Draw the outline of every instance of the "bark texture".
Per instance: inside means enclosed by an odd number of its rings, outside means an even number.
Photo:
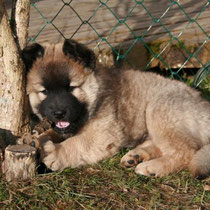
[[[24,66],[20,56],[20,46],[17,46],[10,25],[5,7],[4,0],[0,0],[0,134],[6,139],[11,138],[11,136],[21,136],[23,132],[29,132],[29,123],[27,109],[28,111],[28,101],[26,96],[25,79],[25,75]],[[17,31],[22,30],[24,31],[26,29],[16,28]],[[21,40],[26,38],[24,34],[20,40]],[[22,27],[21,20],[20,22],[18,27]],[[10,139],[8,142],[14,141],[14,139]],[[22,46],[26,45],[23,42]],[[22,18],[19,19],[22,20]]]
[[[31,178],[35,175],[36,169],[36,149],[30,146],[26,145],[10,145],[6,148],[5,153],[5,158],[2,164],[2,171],[5,175],[7,181],[22,180],[26,180]]]
[[[27,46],[28,28],[29,24],[30,6],[30,0],[13,0],[13,10],[12,15],[13,25],[14,29],[13,30],[19,46],[21,50],[22,49]]]
[[[5,148],[5,144],[2,138],[1,137],[0,135],[0,170],[1,168],[1,167],[3,159],[3,152]]]

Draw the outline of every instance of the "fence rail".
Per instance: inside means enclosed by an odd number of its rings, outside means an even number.
[[[162,0],[158,1],[154,0],[67,0],[33,0],[31,3],[31,15],[29,33],[29,41],[41,43],[47,41],[54,42],[58,42],[65,38],[73,38],[83,43],[96,50],[100,49],[111,49],[114,53],[117,61],[126,60],[134,55],[136,51],[145,52],[147,58],[142,54],[138,55],[144,60],[142,68],[147,69],[151,67],[158,66],[169,70],[171,76],[178,76],[181,71],[186,68],[202,68],[209,73],[209,71],[206,65],[210,58],[210,46],[209,42],[210,26],[210,0]],[[136,46],[141,46],[139,51]]]

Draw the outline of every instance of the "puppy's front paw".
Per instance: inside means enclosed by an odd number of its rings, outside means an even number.
[[[61,144],[55,144],[51,141],[47,141],[43,146],[41,152],[42,161],[47,167],[53,171],[62,170],[68,166],[66,166],[65,155],[65,150]]]
[[[146,161],[150,159],[150,158],[149,154],[143,149],[140,148],[136,149],[131,150],[122,157],[121,162],[122,167],[128,168],[132,168],[136,166],[140,163],[144,161]]]
[[[129,168],[135,167],[136,165],[142,162],[142,160],[138,154],[128,154],[128,153],[122,157],[121,162],[122,167]]]
[[[21,138],[18,138],[16,143],[19,144],[25,144],[29,145],[38,149],[40,146],[38,138],[36,134],[25,133]]]

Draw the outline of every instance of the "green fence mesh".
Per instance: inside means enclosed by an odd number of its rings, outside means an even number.
[[[202,67],[199,73],[196,77],[196,84],[200,82],[206,75],[210,73],[209,64],[204,63],[198,58],[198,54],[204,46],[209,40],[210,36],[209,35],[198,21],[198,19],[204,11],[205,11],[209,8],[210,0],[203,1],[203,6],[200,10],[195,17],[191,18],[188,13],[180,3],[182,1],[176,0],[169,0],[170,4],[169,6],[159,18],[155,17],[150,11],[145,4],[146,0],[133,0],[134,4],[133,8],[128,11],[126,16],[120,19],[108,4],[112,0],[95,0],[98,2],[98,6],[92,10],[92,14],[86,19],[83,18],[78,14],[77,9],[72,6],[73,0],[60,0],[63,4],[62,6],[52,19],[48,19],[41,11],[37,4],[40,1],[34,0],[31,5],[43,19],[44,23],[40,30],[34,37],[30,37],[28,41],[35,41],[46,27],[49,24],[53,26],[60,34],[64,38],[71,38],[75,36],[75,35],[83,25],[88,24],[94,32],[98,36],[99,40],[96,45],[97,48],[102,42],[106,42],[107,46],[111,48],[116,55],[116,60],[126,59],[126,57],[133,48],[136,43],[140,43],[144,45],[151,55],[151,58],[145,67],[145,70],[149,68],[154,59],[158,59],[166,66],[164,67],[170,71],[170,77],[180,77],[179,72],[184,69],[186,64],[188,63],[191,58],[194,58],[200,65]],[[80,23],[71,36],[72,37],[66,37],[59,28],[54,23],[57,16],[61,14],[64,8],[68,7],[77,17],[80,21]],[[109,34],[105,37],[101,35],[99,31],[91,23],[91,19],[96,15],[98,11],[102,6],[111,13],[113,17],[117,21],[113,28],[110,28]],[[152,27],[157,23],[163,28],[170,38],[170,39],[163,49],[158,53],[153,50],[148,43],[146,43],[144,38],[146,37]],[[175,36],[171,33],[166,24],[162,20],[166,15],[175,5],[183,13],[187,19],[187,23],[182,29],[179,34]],[[136,7],[140,7],[148,14],[152,21],[150,26],[140,35],[136,34],[136,32],[127,24],[127,20],[131,15]],[[205,36],[206,37],[202,44],[192,52],[186,47],[180,39],[181,35],[187,30],[191,24],[196,24],[200,29]],[[109,38],[116,29],[122,24],[129,30],[131,35],[133,36],[134,40],[128,49],[122,53],[117,49],[113,45],[109,40]],[[175,70],[170,66],[162,55],[163,53],[175,40],[181,49],[182,48],[187,56],[187,58],[178,69]],[[154,7],[158,5],[154,5]]]

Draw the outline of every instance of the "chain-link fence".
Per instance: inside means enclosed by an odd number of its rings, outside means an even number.
[[[162,0],[158,1],[152,0],[128,0],[124,1],[118,0],[93,0],[89,1],[73,0],[58,0],[54,1],[46,0],[34,0],[31,4],[31,9],[33,13],[31,17],[32,31],[28,40],[34,42],[39,41],[39,36],[45,37],[45,41],[50,41],[51,37],[59,36],[63,38],[71,38],[80,39],[87,43],[91,43],[91,47],[94,49],[102,47],[110,48],[115,55],[115,61],[126,60],[131,51],[139,44],[144,46],[150,57],[145,64],[144,69],[149,69],[156,60],[161,66],[168,71],[171,77],[176,77],[181,78],[180,73],[190,63],[195,65],[190,67],[202,68],[196,77],[196,84],[200,83],[201,80],[207,76],[210,71],[208,62],[210,53],[203,60],[203,52],[209,40],[210,6],[210,0],[203,0],[199,1],[195,0]],[[174,67],[171,60],[177,61],[176,53],[177,49],[182,54],[182,58],[178,65]],[[192,41],[194,44],[196,39],[196,44],[186,45],[185,41]],[[169,51],[173,51],[170,59],[168,59]],[[107,15],[109,18],[103,20],[102,17]],[[164,41],[155,42],[156,40],[161,40],[162,37]],[[176,50],[170,50],[176,46]],[[112,38],[115,33],[115,40]],[[37,29],[33,31],[33,26]],[[90,33],[95,34],[91,37]],[[123,48],[124,44],[128,47]],[[65,25],[62,24],[66,21]]]

